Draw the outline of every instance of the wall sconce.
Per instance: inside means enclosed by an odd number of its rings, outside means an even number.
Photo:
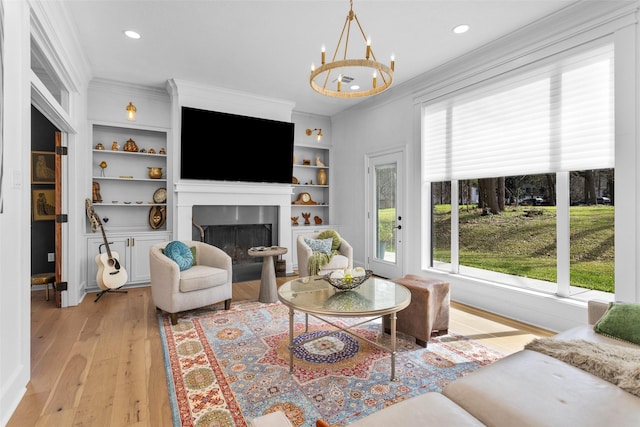
[[[130,101],[126,108],[127,114],[127,119],[130,121],[134,121],[137,109],[136,108],[132,103]]]
[[[311,136],[313,132],[317,131],[317,141],[320,142],[323,136],[322,131],[322,129],[318,128],[314,128],[316,129],[306,129],[306,135]]]

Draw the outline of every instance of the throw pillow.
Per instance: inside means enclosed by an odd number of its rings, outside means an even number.
[[[319,239],[324,239],[331,238],[332,240],[332,245],[331,250],[334,251],[338,250],[341,244],[341,238],[337,231],[330,229],[329,230],[325,230],[319,233],[318,238]]]
[[[331,252],[332,244],[332,238],[324,239],[312,239],[305,237],[304,238],[305,243],[310,247],[313,252],[318,252],[327,254]]]
[[[192,266],[197,265],[196,251],[196,247],[194,246],[189,247],[193,257],[193,261]],[[162,247],[161,251],[164,255],[165,252],[165,249],[163,248]]]
[[[193,265],[194,258],[192,253],[190,249],[187,245],[182,242],[178,241],[172,241],[167,244],[164,249],[164,254],[178,264],[180,271],[183,271],[189,268]]]
[[[192,266],[195,265],[197,265],[196,252],[196,247],[191,245],[190,250],[192,254],[193,259]]]
[[[594,332],[616,339],[629,342],[640,345],[640,304],[624,303],[617,303],[611,302],[607,311],[603,316],[594,326]]]

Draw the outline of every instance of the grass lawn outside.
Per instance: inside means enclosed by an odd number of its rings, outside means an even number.
[[[500,215],[482,215],[480,208],[462,206],[460,212],[459,261],[461,265],[556,283],[556,206],[529,206],[507,207]],[[606,205],[570,207],[570,280],[572,286],[614,293],[614,206]],[[450,263],[450,232],[451,208],[449,204],[436,205],[434,219],[435,241],[434,260]]]

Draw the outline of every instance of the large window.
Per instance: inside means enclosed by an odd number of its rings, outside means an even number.
[[[613,292],[614,180],[613,45],[603,44],[566,53],[473,88],[458,92],[423,106],[422,141],[423,188],[431,203],[431,213],[427,227],[431,239],[430,267],[490,280],[569,296],[591,289]]]

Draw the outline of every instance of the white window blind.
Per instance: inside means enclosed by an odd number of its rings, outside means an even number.
[[[445,100],[424,107],[422,132],[423,158],[422,168],[423,180],[430,182],[590,169],[610,168],[614,166],[614,134],[613,45],[609,44],[591,50],[549,61],[545,65],[501,79],[497,82],[457,93]]]

